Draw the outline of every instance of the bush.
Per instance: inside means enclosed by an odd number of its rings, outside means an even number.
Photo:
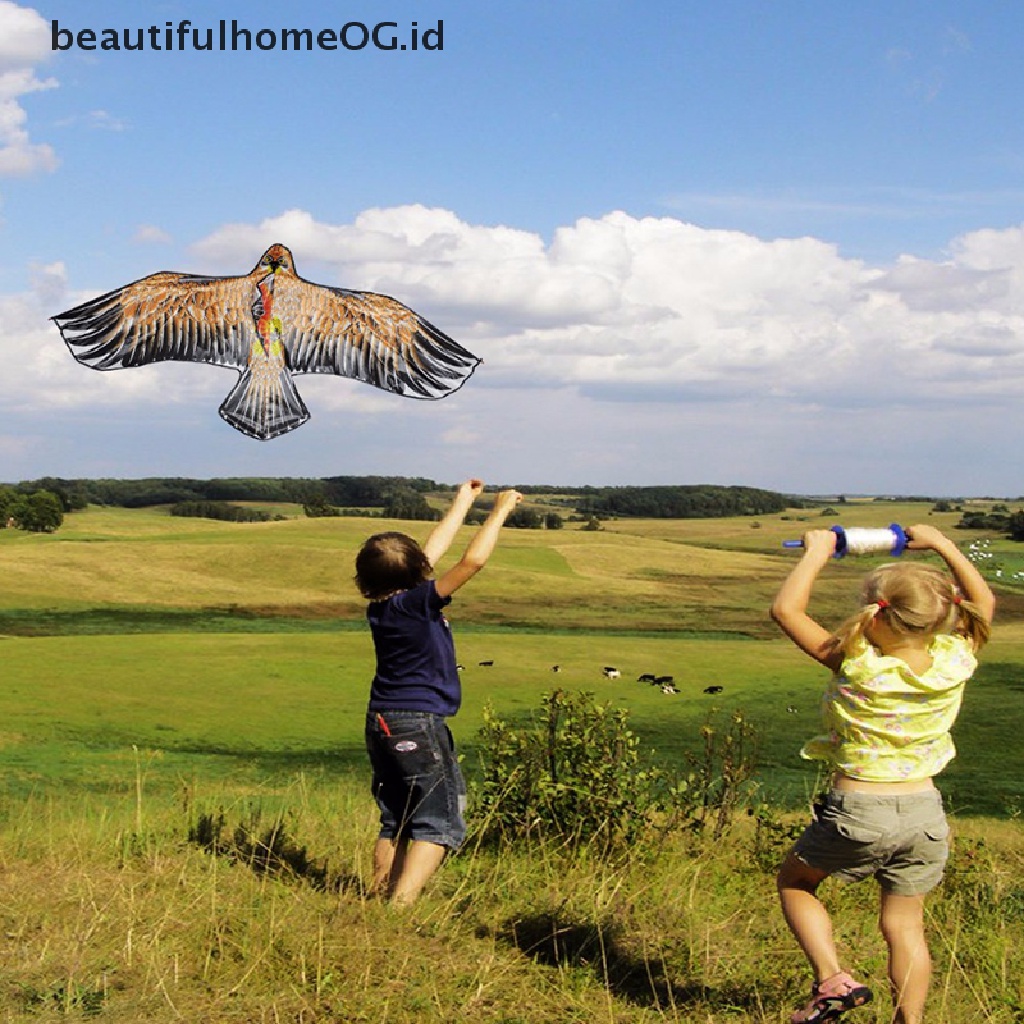
[[[574,848],[587,842],[604,854],[627,845],[667,811],[680,808],[689,799],[687,779],[672,779],[661,769],[641,765],[638,736],[627,727],[628,711],[597,703],[592,693],[556,691],[543,696],[541,714],[521,728],[498,719],[490,706],[484,709],[484,723],[478,738],[484,765],[475,814],[480,819],[476,829],[482,838],[509,841],[532,837],[561,839]]]

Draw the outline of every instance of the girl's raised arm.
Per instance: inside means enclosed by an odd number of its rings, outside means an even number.
[[[995,610],[996,598],[980,573],[954,542],[933,526],[923,524],[910,527],[906,530],[909,540],[908,549],[932,550],[944,560],[964,597],[973,605],[978,614],[987,623],[991,623]]]
[[[842,654],[832,646],[830,633],[807,613],[814,582],[835,551],[836,535],[832,530],[814,530],[806,532],[803,539],[804,554],[780,588],[771,607],[771,617],[799,648],[816,660],[835,671],[842,662]]]

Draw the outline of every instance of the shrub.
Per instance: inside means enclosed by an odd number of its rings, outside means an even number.
[[[531,837],[561,839],[573,848],[586,842],[604,854],[628,844],[665,812],[689,803],[687,779],[671,779],[662,769],[641,765],[639,737],[627,727],[628,711],[597,702],[592,694],[557,690],[543,696],[541,714],[520,728],[500,720],[491,707],[486,707],[478,741],[484,763],[475,815],[480,820],[476,828],[482,838],[509,841]]]

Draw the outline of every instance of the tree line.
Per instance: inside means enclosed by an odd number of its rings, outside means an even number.
[[[583,515],[608,516],[626,516],[644,518],[696,518],[767,515],[803,505],[799,499],[774,492],[743,486],[702,485],[678,485],[674,486],[641,486],[597,488],[588,493],[578,495],[574,503],[577,511]]]
[[[957,529],[985,530],[1004,533],[1009,539],[1020,541],[1024,540],[1024,510],[1011,511],[1006,505],[995,505],[988,511],[964,511],[960,522],[955,525]]]
[[[94,504],[132,508],[200,501],[255,501],[295,503],[317,508],[369,508],[402,510],[402,518],[431,518],[427,495],[455,491],[455,487],[426,478],[369,475],[313,478],[276,478],[248,477],[204,479],[161,477],[131,480],[43,478],[14,485],[17,493],[45,490],[57,496],[66,512]],[[512,484],[524,494],[556,493],[558,503],[584,517],[626,516],[672,518],[768,514],[803,504],[798,498],[756,488],[714,485],[679,485],[611,487]]]

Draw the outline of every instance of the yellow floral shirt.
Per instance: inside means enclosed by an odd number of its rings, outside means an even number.
[[[961,635],[936,635],[929,648],[933,666],[918,676],[899,658],[887,656],[865,641],[846,658],[825,691],[822,703],[823,720],[828,734],[813,737],[801,751],[802,758],[829,762],[831,769],[863,781],[890,782],[927,779],[940,772],[956,754],[950,731],[960,709],[964,686],[978,665],[971,641]]]

